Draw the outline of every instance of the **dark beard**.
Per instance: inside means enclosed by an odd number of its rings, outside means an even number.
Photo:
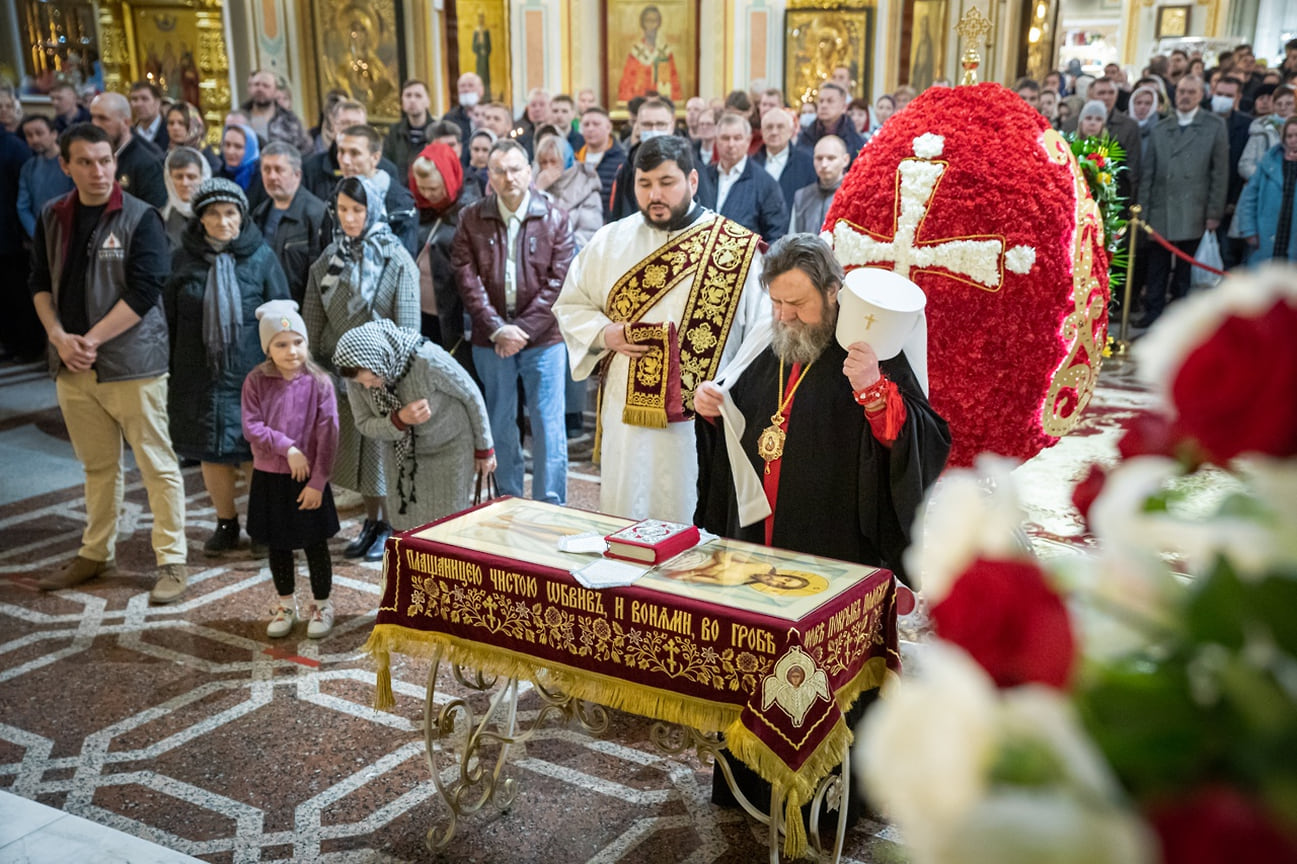
[[[254,97],[251,101],[254,108],[257,109],[264,109],[271,106],[273,104],[273,100],[259,100]]]
[[[772,347],[776,355],[784,362],[807,365],[819,357],[829,345],[835,336],[837,313],[836,304],[830,305],[825,301],[820,323],[816,324],[787,324],[778,320],[773,321]]]
[[[693,219],[691,212],[693,205],[693,198],[687,198],[678,206],[670,209],[671,217],[663,222],[652,219],[647,212],[641,210],[641,214],[646,224],[650,227],[671,232],[680,230],[692,223]]]

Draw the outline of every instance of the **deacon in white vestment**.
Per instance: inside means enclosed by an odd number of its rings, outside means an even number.
[[[600,407],[601,511],[627,517],[692,522],[696,503],[698,467],[692,410],[692,390],[732,356],[750,330],[769,323],[770,305],[759,282],[761,259],[759,236],[693,202],[698,177],[689,143],[673,135],[643,141],[636,156],[636,196],[640,212],[601,228],[573,261],[553,310],[566,343],[574,379],[586,379],[605,362]],[[675,330],[660,352],[650,347],[652,324],[664,331],[669,322]],[[656,394],[668,403],[665,412],[634,407],[653,403]],[[668,380],[661,394],[651,393],[660,369]]]

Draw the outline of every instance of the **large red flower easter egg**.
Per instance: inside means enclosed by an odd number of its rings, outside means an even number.
[[[984,450],[1025,460],[1073,429],[1093,393],[1107,330],[1108,263],[1099,211],[1066,141],[1017,95],[997,84],[929,89],[889,120],[860,153],[836,195],[823,230],[847,270],[863,265],[893,269],[917,283],[927,295],[930,402],[952,427],[951,465],[967,466]]]

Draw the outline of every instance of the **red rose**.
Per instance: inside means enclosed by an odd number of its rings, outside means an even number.
[[[1106,163],[1104,157],[1099,154],[1093,154],[1091,158],[1095,165],[1100,168],[1103,168]]]
[[[1118,443],[1118,451],[1123,460],[1145,455],[1173,456],[1176,449],[1176,440],[1174,427],[1170,419],[1161,414],[1151,413],[1139,413],[1134,416]]]
[[[1258,318],[1232,315],[1224,320],[1213,334],[1190,353],[1176,375],[1171,391],[1181,432],[1196,439],[1214,462],[1223,463],[1241,453],[1256,452],[1282,458],[1297,455],[1297,357],[1297,307],[1281,299]]]
[[[963,648],[986,670],[1001,688],[1032,682],[1040,683],[1066,689],[1077,652],[1068,614],[1061,598],[1046,582],[1043,572],[1034,562],[978,559],[957,579],[947,596],[932,609],[931,615],[937,635]]]
[[[1072,504],[1079,512],[1088,529],[1088,515],[1091,507],[1101,491],[1106,480],[1106,470],[1098,464],[1092,464],[1084,478],[1073,488]]]
[[[1148,808],[1148,817],[1160,840],[1163,864],[1218,864],[1223,861],[1238,864],[1294,864],[1297,860],[1297,837],[1285,831],[1256,803],[1235,789],[1227,787],[1208,787],[1196,790],[1189,798],[1159,803]]]

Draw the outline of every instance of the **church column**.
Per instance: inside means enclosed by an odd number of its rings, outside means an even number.
[[[700,0],[698,31],[699,53],[698,78],[698,95],[706,99],[724,97],[728,91],[727,87],[733,76],[726,64],[727,52],[732,50],[729,46],[732,40],[726,37],[729,32],[727,28],[727,7],[731,4],[726,0]],[[708,38],[708,34],[722,34],[720,38]]]
[[[737,0],[730,43],[735,46],[732,68],[735,89],[741,87],[746,88],[754,82],[769,87],[784,89],[783,71],[783,4],[769,0]]]
[[[564,34],[563,0],[514,0],[510,13],[514,50],[512,55],[513,107],[515,116],[524,108],[528,92],[535,88],[543,88],[554,94],[561,92],[563,85],[563,70],[560,61],[560,48],[566,45]]]
[[[98,5],[98,44],[100,55],[100,62],[103,70],[105,89],[110,92],[127,93],[131,82],[130,53],[127,41],[121,5],[115,2],[105,2]]]

